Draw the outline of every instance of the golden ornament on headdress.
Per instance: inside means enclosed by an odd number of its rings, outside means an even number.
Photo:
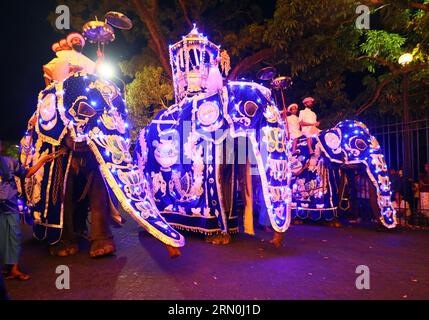
[[[227,76],[231,70],[231,60],[229,55],[226,50],[223,50],[220,54],[220,63],[221,69],[224,75]]]

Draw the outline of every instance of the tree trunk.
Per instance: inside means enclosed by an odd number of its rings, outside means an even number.
[[[180,6],[183,12],[184,17],[190,28],[194,27],[193,26],[193,24],[189,16],[186,6],[186,1],[184,0],[178,0]]]
[[[429,5],[412,1],[408,3],[408,7],[410,8],[419,9],[427,12],[428,10],[429,12]],[[366,5],[374,6],[378,6],[387,4],[391,3],[383,0],[361,0],[360,2]]]
[[[167,43],[163,35],[160,30],[156,17],[152,15],[150,11],[145,5],[142,0],[134,0],[132,1],[136,8],[137,13],[146,26],[150,34],[154,49],[158,56],[161,64],[167,74],[171,77],[171,67],[169,61],[169,55],[167,47]]]
[[[240,75],[249,70],[257,64],[261,62],[274,56],[275,52],[275,48],[266,48],[268,49],[263,49],[257,52],[252,55],[247,57],[242,60],[236,65],[231,73],[228,78],[228,79],[232,80],[236,80]]]
[[[407,66],[400,68],[396,69],[395,71],[391,72],[389,76],[379,83],[371,99],[358,108],[355,114],[358,115],[360,114],[376,103],[386,85],[390,83],[398,77],[402,75],[406,75],[415,71],[421,70],[425,67],[420,64],[415,64],[413,65]]]
[[[429,6],[428,4],[424,4],[415,2],[412,2],[408,5],[413,8],[422,10],[428,12],[429,10]]]

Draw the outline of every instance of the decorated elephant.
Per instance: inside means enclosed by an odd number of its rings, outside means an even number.
[[[238,187],[235,177],[238,171],[238,165],[247,166],[251,158],[255,160],[256,172],[261,181],[261,190],[271,224],[275,232],[273,243],[278,246],[284,233],[289,226],[291,197],[290,182],[291,175],[289,169],[284,124],[277,108],[271,98],[271,91],[256,83],[240,81],[231,81],[224,87],[218,65],[221,64],[224,74],[229,68],[229,62],[225,54],[195,28],[179,42],[170,47],[170,54],[176,99],[176,104],[160,112],[150,124],[140,133],[135,152],[139,170],[147,179],[156,205],[168,223],[177,228],[211,235],[218,234],[224,239],[228,239],[228,235],[238,231],[239,223],[235,198]],[[253,223],[252,217],[246,217],[245,225]],[[245,147],[247,139],[249,148]]]
[[[43,155],[61,151],[62,155],[43,167],[32,179],[26,181],[26,192],[34,218],[34,234],[37,239],[46,240],[51,244],[51,254],[62,256],[75,254],[78,249],[73,235],[76,227],[81,227],[89,208],[91,212],[90,255],[96,257],[113,253],[115,248],[109,226],[110,217],[120,220],[116,207],[120,205],[135,220],[152,235],[167,245],[170,255],[175,257],[181,253],[178,248],[184,246],[184,238],[166,222],[160,214],[148,189],[148,184],[143,174],[138,169],[130,152],[130,142],[126,106],[118,88],[111,82],[95,75],[78,72],[61,82],[52,84],[40,93],[37,109],[30,123],[30,129],[22,141],[21,161],[28,166],[34,163]]]
[[[362,122],[347,120],[339,123],[333,128],[321,132],[312,138],[315,149],[314,154],[310,154],[307,142],[307,138],[303,137],[299,139],[296,150],[290,157],[292,176],[292,188],[293,206],[292,215],[301,218],[309,217],[315,220],[322,218],[332,221],[339,205],[340,177],[340,171],[345,168],[352,167],[359,169],[362,174],[367,175],[376,191],[377,202],[379,209],[381,223],[388,228],[393,228],[397,225],[396,213],[392,206],[391,199],[391,190],[387,166],[380,146],[375,137],[371,135],[368,129]]]

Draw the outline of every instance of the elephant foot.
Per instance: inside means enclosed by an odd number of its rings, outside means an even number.
[[[105,240],[93,240],[91,244],[90,251],[90,257],[92,258],[96,258],[105,256],[110,255],[115,253],[116,249],[115,245],[112,239],[107,239]]]
[[[75,255],[79,252],[79,248],[77,243],[73,241],[61,240],[61,241],[49,247],[49,251],[52,256],[62,257],[66,257]]]
[[[181,254],[181,253],[179,248],[170,246],[171,245],[166,245],[167,250],[170,257],[170,258],[175,259],[173,258],[177,258],[182,255]]]
[[[341,228],[342,226],[341,222],[340,222],[337,220],[332,220],[334,221],[330,221],[326,223],[326,226],[331,227],[337,228]]]
[[[208,236],[206,237],[206,241],[212,243],[210,244],[219,245],[226,245],[231,243],[231,236],[228,234],[216,234],[214,235]]]
[[[285,237],[285,233],[283,233],[275,232],[273,237],[270,243],[274,245],[274,247],[279,248],[280,248]]]
[[[342,226],[341,222],[337,221],[334,222],[334,227],[337,228],[341,228]]]

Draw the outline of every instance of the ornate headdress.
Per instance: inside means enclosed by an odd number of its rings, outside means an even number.
[[[211,42],[202,34],[198,30],[194,23],[194,27],[190,33],[182,38],[182,40],[169,47],[170,59],[172,70],[176,102],[180,102],[184,97],[201,92],[206,88],[210,67],[212,65],[218,65],[220,61],[220,47]]]

